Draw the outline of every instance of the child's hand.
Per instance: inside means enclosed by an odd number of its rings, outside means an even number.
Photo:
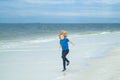
[[[59,52],[61,50],[61,46],[59,46],[58,48]]]
[[[58,51],[60,51],[60,48],[58,48]]]
[[[73,45],[74,46],[76,45],[72,42],[70,40],[69,43]]]

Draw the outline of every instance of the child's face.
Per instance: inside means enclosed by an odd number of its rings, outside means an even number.
[[[60,39],[64,39],[64,35],[60,35]]]

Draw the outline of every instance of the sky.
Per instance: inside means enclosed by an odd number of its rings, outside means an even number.
[[[120,23],[120,0],[0,0],[0,23]]]

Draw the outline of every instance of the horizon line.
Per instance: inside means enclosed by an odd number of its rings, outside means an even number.
[[[63,23],[51,23],[47,22],[49,23],[44,22],[40,23],[42,22],[7,22],[1,23],[0,21],[0,24],[116,24],[120,24],[120,23],[116,22],[103,22],[105,23],[101,22],[91,22],[85,23],[87,22],[80,23],[76,23],[78,22],[74,23],[76,22],[70,23],[65,23],[67,22]]]

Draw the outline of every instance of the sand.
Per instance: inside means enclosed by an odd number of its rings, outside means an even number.
[[[119,51],[120,53],[120,47],[119,47],[112,49],[106,57],[102,58],[96,58],[98,59],[94,58],[90,59],[88,63],[89,66],[85,68],[83,68],[85,69],[74,74],[70,74],[67,72],[69,75],[64,77],[65,78],[58,79],[61,80],[120,80],[120,65],[119,60],[120,62],[120,56]]]

